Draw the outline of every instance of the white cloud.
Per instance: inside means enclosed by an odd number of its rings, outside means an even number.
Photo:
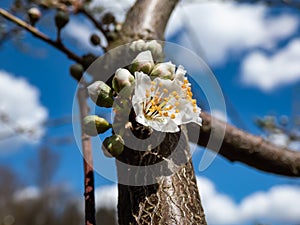
[[[37,187],[31,186],[29,186],[25,188],[15,192],[13,196],[14,200],[17,201],[25,201],[33,199],[38,199],[36,198],[40,197],[40,191]]]
[[[215,110],[217,109],[213,110],[212,109],[211,114],[212,116],[222,121],[227,122],[228,122],[228,118],[226,112],[222,112],[221,110]]]
[[[90,43],[90,36],[95,33],[102,37],[99,31],[98,31],[90,25],[88,24],[86,20],[79,21],[77,20],[73,20],[69,22],[69,23],[64,30],[64,31],[66,35],[74,40],[76,45],[81,49],[86,50],[93,52],[97,52],[97,49],[100,50],[99,46],[98,48],[97,48]],[[107,44],[103,42],[104,38],[101,38],[102,44],[104,45]]]
[[[300,210],[299,206],[300,196],[300,188],[296,186],[283,185],[279,186],[275,186],[265,192],[257,192],[250,195],[245,198],[238,204],[225,194],[218,192],[212,182],[205,178],[198,177],[197,179],[205,212],[207,216],[208,223],[214,225],[227,225],[240,224],[257,220],[262,220],[272,222],[280,222],[285,224],[290,223],[295,223],[300,221]]]
[[[280,147],[287,147],[289,143],[289,138],[287,134],[283,133],[273,133],[267,136],[267,140]]]
[[[229,196],[224,193],[218,192],[213,182],[206,178],[201,177],[197,177],[197,181],[208,224],[213,225],[236,225],[261,220],[267,221],[273,223],[279,222],[283,224],[296,223],[300,221],[300,210],[299,206],[300,198],[300,187],[288,185],[274,186],[270,190],[263,192],[256,192],[246,197],[238,204]],[[111,209],[115,209],[117,205],[117,186],[115,185],[101,187],[96,189],[96,207],[105,207]]]
[[[90,8],[92,9],[96,7],[103,7],[105,10],[105,12],[110,12],[114,14],[118,22],[119,21],[124,21],[127,10],[134,4],[135,0],[93,0],[91,4],[90,3]]]
[[[42,124],[47,118],[47,110],[40,104],[39,99],[39,93],[38,89],[29,84],[25,79],[15,77],[6,71],[0,70],[0,114],[7,116],[10,121],[8,125],[2,121],[0,121],[0,131],[1,137],[5,136],[9,136],[14,134],[14,129],[19,128],[27,130],[32,130],[31,135],[25,135],[29,133],[25,131],[24,135],[18,135],[10,139],[0,141],[1,149],[7,149],[17,145],[34,142],[43,136],[44,130]]]
[[[268,49],[277,45],[278,41],[288,37],[295,32],[298,26],[298,22],[296,17],[289,15],[267,16],[269,9],[264,6],[256,4],[246,5],[248,4],[238,4],[230,2],[207,2],[203,3],[199,3],[183,4],[177,8],[171,18],[167,31],[167,36],[169,37],[180,31],[189,24],[195,34],[194,40],[199,41],[204,52],[210,63],[216,64],[225,63],[230,53],[238,53],[244,50],[258,47]],[[180,44],[188,45],[185,40]]]
[[[117,185],[109,185],[105,186],[102,186],[98,188],[96,188],[95,193],[95,203],[97,208],[103,208],[112,209],[116,209],[117,207],[117,198],[118,192]]]
[[[266,55],[261,51],[256,51],[247,56],[242,65],[242,81],[246,84],[250,85],[257,86],[263,90],[267,91],[271,90],[276,87],[283,84],[288,84],[300,80],[300,39],[295,39],[286,46],[274,54],[270,56]]]
[[[99,35],[101,39],[101,44],[106,47],[107,43],[101,32],[97,30],[91,22],[87,20],[71,20],[63,31],[66,35],[74,40],[80,49],[88,50],[92,52],[99,52],[100,48],[95,48],[90,42],[90,36],[95,33]],[[104,9],[104,11],[101,15],[105,12],[112,12],[115,17],[117,21],[124,21],[127,11],[130,7],[135,1],[133,0],[93,0],[89,7],[94,10],[97,6]],[[100,15],[96,14],[97,19]]]

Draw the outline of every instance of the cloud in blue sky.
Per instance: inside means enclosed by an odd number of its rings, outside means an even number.
[[[188,42],[197,40],[201,44],[202,55],[211,65],[221,65],[225,63],[233,56],[242,52],[249,51],[249,53],[242,64],[242,81],[250,85],[256,86],[264,90],[271,90],[279,85],[293,82],[299,78],[299,60],[299,40],[297,39],[292,42],[286,47],[270,56],[265,55],[262,50],[273,50],[278,47],[279,42],[290,38],[297,30],[299,26],[299,22],[297,17],[293,15],[285,13],[277,15],[270,15],[270,8],[257,4],[238,4],[231,2],[196,2],[188,3],[188,1],[180,4],[173,13],[167,28],[167,38],[177,34],[181,35],[179,43],[193,49],[193,45]],[[76,40],[80,47],[87,49],[92,50],[89,40],[90,35],[95,29],[91,26],[83,21],[72,21],[66,28],[65,32],[70,37]],[[134,0],[120,1],[103,1],[94,0],[92,5],[103,5],[107,2],[107,6],[109,10],[124,19],[125,12],[132,4]],[[183,28],[191,28],[192,32],[182,32]],[[190,35],[194,35],[193,39],[189,39]]]
[[[16,77],[6,71],[0,70],[0,113],[1,117],[0,126],[0,150],[4,149],[9,150],[14,147],[18,147],[22,144],[27,143],[33,143],[37,141],[41,138],[45,131],[42,125],[47,118],[48,113],[46,108],[42,106],[39,100],[39,92],[37,88],[29,84],[25,79]],[[19,131],[19,135],[16,135],[15,129]],[[6,139],[5,137],[9,137],[11,134],[14,137]]]
[[[265,192],[259,191],[252,194],[244,198],[240,203],[236,203],[232,198],[224,193],[219,192],[212,181],[203,177],[197,177],[197,181],[208,224],[215,225],[238,225],[255,221],[265,221],[286,224],[300,222],[300,210],[299,206],[300,196],[300,190],[297,186],[285,185],[275,186]],[[117,203],[117,185],[113,185],[109,186],[104,186],[96,189],[96,205],[98,208],[102,207],[110,209],[116,209]]]
[[[294,34],[298,26],[298,22],[297,17],[287,14],[272,16],[267,16],[270,11],[267,7],[257,4],[238,4],[231,2],[206,2],[202,3],[181,4],[172,15],[167,31],[167,36],[171,36],[179,32],[184,27],[191,28],[193,32],[188,34],[196,36],[192,40],[197,40],[200,44],[205,56],[211,64],[215,65],[225,63],[229,57],[229,53],[237,53],[254,48],[258,48],[269,49],[275,47],[279,41],[289,37]],[[187,45],[186,39],[182,39],[180,44]]]
[[[265,91],[269,91],[281,85],[285,84],[289,84],[294,82],[300,79],[300,39],[294,39],[286,46],[281,49],[275,53],[271,55],[267,55],[262,51],[257,51],[253,52],[247,56],[242,65],[241,73],[243,82],[248,85],[257,86]]]

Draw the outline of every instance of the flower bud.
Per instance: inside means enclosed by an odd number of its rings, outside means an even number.
[[[35,7],[30,8],[27,12],[27,13],[31,24],[33,25],[40,19],[41,15],[41,13],[39,9]]]
[[[82,56],[83,61],[82,62],[84,68],[87,69],[97,58],[97,56],[93,55],[95,54],[89,53]]]
[[[119,93],[124,87],[131,87],[131,86],[134,81],[134,77],[127,69],[119,68],[115,73],[115,75],[112,81],[112,86],[115,91]]]
[[[145,51],[140,53],[139,53],[136,58],[132,61],[132,63],[130,67],[131,72],[133,73],[137,71],[139,72],[141,71],[147,74],[150,74],[154,66],[154,64],[152,56],[150,51]]]
[[[114,135],[110,137],[108,137],[104,140],[102,145],[102,149],[104,153],[107,157],[116,157],[120,155],[124,150],[124,142],[123,138],[119,135]]]
[[[92,34],[90,38],[91,43],[95,46],[99,45],[101,41],[100,37],[96,34]]]
[[[150,75],[151,76],[155,77],[159,77],[163,79],[173,79],[175,72],[176,66],[170,62],[165,62],[167,63],[160,63],[156,65],[155,66]]]
[[[146,45],[146,42],[144,40],[140,39],[140,40],[135,41],[131,43],[130,48],[133,52],[139,51],[139,52],[144,50]]]
[[[58,11],[55,16],[55,23],[56,27],[60,30],[61,29],[69,22],[69,14],[63,11]]]
[[[106,12],[102,18],[102,24],[108,25],[114,23],[115,23],[115,17],[112,13],[108,12],[107,13]]]
[[[70,73],[72,76],[73,77],[77,80],[80,80],[83,74],[84,70],[82,65],[77,63],[78,64],[73,64],[70,68]]]
[[[146,42],[146,49],[151,51],[154,56],[160,56],[163,52],[163,50],[161,44],[160,44],[155,40],[151,40],[153,41]]]
[[[96,105],[103,107],[107,107],[108,108],[112,107],[114,101],[113,99],[113,95],[112,90],[108,85],[101,81],[97,81],[92,84],[88,86],[88,93],[90,97]]]
[[[94,115],[88,115],[90,116],[86,116],[83,120],[83,131],[87,134],[91,136],[96,136],[99,134],[103,133],[109,129],[111,128],[111,124],[109,123],[104,119],[98,116]]]

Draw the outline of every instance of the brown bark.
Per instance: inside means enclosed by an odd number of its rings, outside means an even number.
[[[84,169],[84,187],[85,209],[85,224],[88,225],[94,225],[96,224],[95,219],[95,207],[94,184],[94,180],[93,163],[92,152],[91,141],[90,137],[82,131],[82,135],[81,137],[82,141],[82,145]],[[86,97],[87,99],[87,94],[85,89],[79,89],[77,95],[79,105],[81,122],[84,117],[88,115],[89,111],[89,108],[87,104]]]
[[[201,116],[203,120],[203,124],[201,128],[199,139],[191,141],[196,141],[198,145],[206,147],[212,130],[216,133],[218,130],[225,129],[225,136],[220,149],[210,149],[217,152],[232,162],[236,161],[244,163],[252,167],[263,171],[287,176],[296,177],[300,177],[300,153],[284,148],[278,147],[260,137],[248,133],[214,118],[203,112]],[[193,134],[195,129],[200,129],[197,125],[193,124],[189,126],[189,133]],[[211,123],[213,119],[215,123]]]

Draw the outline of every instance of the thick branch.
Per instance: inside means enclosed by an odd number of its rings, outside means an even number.
[[[82,59],[70,50],[64,46],[61,42],[57,41],[54,41],[48,37],[48,36],[41,32],[36,28],[32,26],[24,21],[18,18],[11,14],[7,11],[1,8],[0,9],[0,15],[1,15],[8,20],[9,20],[22,28],[26,30],[39,39],[42,40],[52,46],[59,50],[68,56],[68,58],[69,58],[79,63],[82,63]]]
[[[93,165],[92,152],[91,141],[90,136],[89,136],[82,131],[82,147],[84,159],[83,158],[84,164],[84,186],[85,190],[84,194],[85,200],[85,225],[95,225],[95,207],[94,184],[94,178]],[[84,89],[79,89],[78,94],[77,96],[80,110],[80,114],[81,120],[86,116],[87,116],[89,112],[89,108],[87,104],[86,98],[87,98],[86,90]]]
[[[132,40],[140,38],[145,39],[155,39],[164,40],[164,33],[167,23],[172,12],[179,0],[137,0],[136,4],[130,9],[128,13],[122,29],[122,35]]]
[[[293,177],[300,177],[300,153],[298,152],[283,148],[278,147],[260,137],[250,134],[216,119],[205,113],[201,113],[201,117],[203,118],[203,125],[201,128],[199,139],[197,144],[201,146],[207,146],[210,135],[213,129],[217,133],[218,130],[225,129],[225,136],[220,149],[210,149],[217,152],[226,158],[231,161],[238,161],[263,171]],[[200,128],[193,124],[189,126],[189,133],[192,135],[196,129]]]

